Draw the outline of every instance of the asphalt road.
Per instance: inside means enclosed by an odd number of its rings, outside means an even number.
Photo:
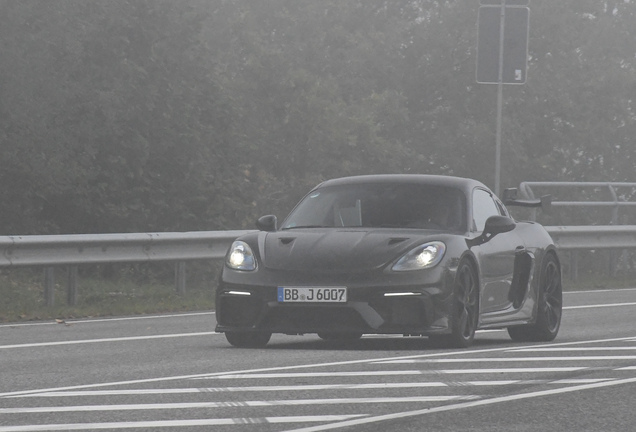
[[[345,346],[311,337],[274,336],[266,349],[250,350],[231,348],[222,335],[214,334],[214,313],[205,313],[0,325],[0,431],[116,430],[253,431],[522,431],[636,431],[636,410],[633,399],[636,389],[636,289],[566,293],[563,323],[557,340],[548,344],[513,344],[505,331],[479,332],[473,347],[465,350],[435,349],[425,338],[367,337]]]

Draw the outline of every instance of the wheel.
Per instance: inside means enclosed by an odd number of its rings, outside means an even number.
[[[228,342],[232,345],[236,347],[245,348],[261,348],[266,346],[269,341],[271,337],[271,333],[255,332],[226,332],[225,335]]]
[[[511,338],[516,341],[548,342],[554,340],[559,330],[562,313],[562,289],[560,265],[554,254],[550,253],[545,258],[542,264],[538,288],[537,313],[535,324],[508,327],[508,332]]]
[[[351,341],[359,339],[362,337],[362,333],[352,332],[319,332],[318,335],[321,339],[331,341]]]
[[[446,346],[458,348],[464,348],[470,346],[473,342],[478,323],[479,305],[478,294],[479,294],[477,274],[472,264],[469,261],[465,260],[460,263],[455,279],[451,315],[451,334],[447,335],[435,335],[428,338],[434,342]]]

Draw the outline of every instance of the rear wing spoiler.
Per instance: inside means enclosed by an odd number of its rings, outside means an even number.
[[[545,195],[538,199],[517,199],[518,188],[508,188],[504,190],[503,197],[503,202],[505,205],[514,206],[527,207],[534,208],[541,207],[543,211],[548,212],[551,210],[552,196],[550,195]]]

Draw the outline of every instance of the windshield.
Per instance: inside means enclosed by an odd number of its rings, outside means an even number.
[[[319,188],[309,194],[300,202],[283,223],[280,229],[288,229],[304,227],[373,227],[414,228],[465,231],[465,199],[462,191],[450,187],[400,183],[352,184]]]

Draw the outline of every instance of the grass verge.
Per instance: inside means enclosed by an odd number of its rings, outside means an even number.
[[[214,309],[214,289],[216,285],[216,276],[209,270],[207,278],[196,274],[188,281],[185,294],[179,294],[175,287],[174,274],[170,272],[144,272],[140,275],[128,270],[118,270],[106,277],[93,270],[79,277],[77,284],[77,300],[75,305],[67,305],[67,280],[65,274],[57,271],[53,306],[46,306],[43,272],[30,269],[13,269],[0,271],[0,322],[19,322],[24,321],[94,317],[139,315],[143,314],[208,310]]]

